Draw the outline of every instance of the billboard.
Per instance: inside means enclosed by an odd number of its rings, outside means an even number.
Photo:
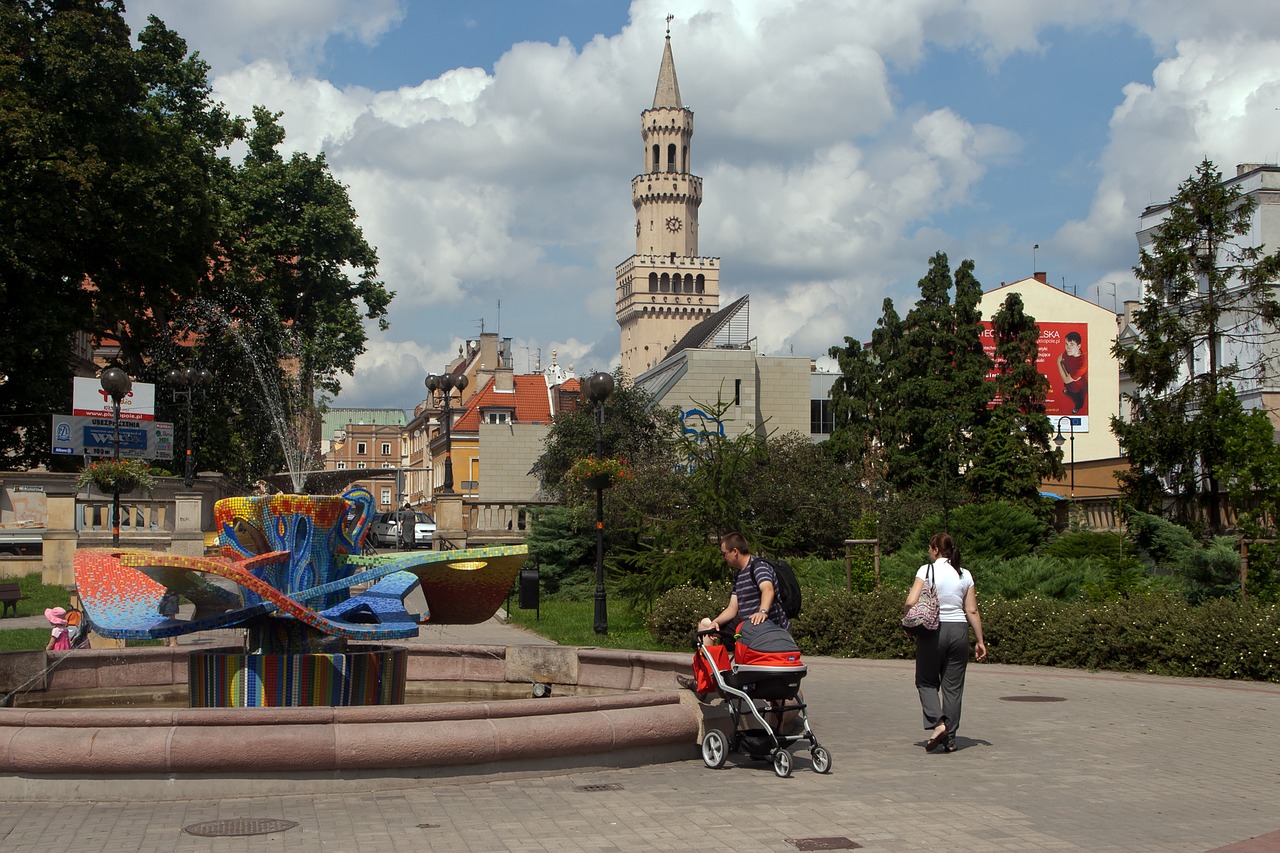
[[[99,378],[74,377],[73,386],[73,415],[84,417],[113,418],[113,407],[111,399],[101,387]],[[155,391],[155,384],[134,382],[129,393],[120,401],[120,421],[154,421]]]
[[[1088,431],[1089,400],[1088,393],[1088,324],[1080,322],[1038,322],[1040,333],[1036,359],[1036,369],[1049,380],[1049,389],[1045,402],[1046,413],[1055,424],[1064,416],[1069,417],[1076,433]],[[981,341],[987,356],[994,359],[995,345],[991,322],[982,321]],[[993,368],[987,379],[994,379],[997,375]]]
[[[52,422],[52,454],[70,456],[84,455],[107,457],[114,455],[115,430],[112,418],[90,417],[71,415],[54,415]],[[131,458],[172,460],[174,456],[173,424],[152,421],[126,421],[122,418],[119,429],[121,458]]]

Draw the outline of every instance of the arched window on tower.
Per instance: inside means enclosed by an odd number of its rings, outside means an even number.
[[[665,293],[670,292],[670,276],[664,273],[661,277],[660,284],[660,292]]]
[[[672,293],[681,293],[683,288],[683,276],[679,274],[674,274],[672,281]]]
[[[694,291],[694,277],[691,275],[686,275],[684,281],[684,292],[691,295]]]
[[[675,173],[676,169],[676,145],[672,143],[668,145],[667,162],[667,172]]]
[[[686,145],[682,147],[681,171],[684,173],[688,173],[689,169],[688,162],[688,146]]]
[[[654,272],[649,273],[649,292],[654,293],[658,292],[659,286],[658,275]]]
[[[652,146],[652,160],[650,172],[656,172],[660,171],[660,147],[657,143]]]
[[[696,279],[696,293],[701,294],[705,293],[705,275],[699,274]]]

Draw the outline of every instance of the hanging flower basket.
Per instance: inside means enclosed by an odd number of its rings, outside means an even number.
[[[627,479],[633,476],[633,471],[624,459],[610,457],[600,458],[592,456],[578,459],[566,472],[566,477],[579,482],[588,489],[603,489],[609,487],[619,480]]]
[[[77,488],[93,487],[104,494],[125,493],[140,489],[150,493],[156,485],[156,478],[148,464],[139,460],[104,460],[93,463],[82,470],[76,482]]]

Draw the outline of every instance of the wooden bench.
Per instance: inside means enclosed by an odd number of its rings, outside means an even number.
[[[17,602],[30,597],[22,594],[19,583],[0,583],[0,617],[7,615],[11,609],[14,616],[17,617]]]

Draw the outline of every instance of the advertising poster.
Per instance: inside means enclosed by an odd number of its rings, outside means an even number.
[[[1037,370],[1049,380],[1049,389],[1045,403],[1047,416],[1056,423],[1063,416],[1071,417],[1075,432],[1088,432],[1089,399],[1088,394],[1088,328],[1086,323],[1069,323],[1039,322],[1040,335],[1036,363]],[[985,354],[994,359],[995,343],[990,322],[983,321],[981,336]],[[994,379],[996,375],[994,371],[987,378]]]
[[[113,418],[113,402],[101,386],[98,378],[73,377],[73,415],[84,417]],[[120,421],[154,421],[155,385],[150,383],[134,382],[128,394],[120,401]]]

